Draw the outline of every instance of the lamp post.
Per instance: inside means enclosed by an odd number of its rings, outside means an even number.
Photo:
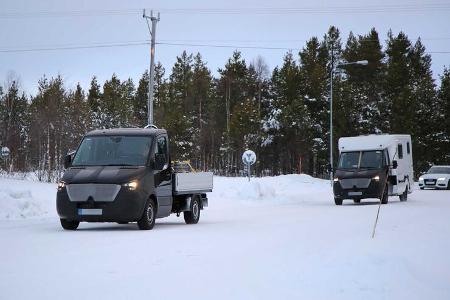
[[[333,162],[333,81],[334,73],[336,70],[345,66],[352,65],[365,65],[369,64],[367,60],[359,60],[361,61],[349,62],[345,62],[336,64],[336,66],[332,66],[331,70],[330,79],[330,142],[329,146],[330,150],[330,176],[331,184],[333,184],[334,171]]]

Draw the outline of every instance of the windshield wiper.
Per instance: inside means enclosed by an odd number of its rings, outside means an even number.
[[[136,165],[128,164],[106,164],[103,166],[134,166]]]

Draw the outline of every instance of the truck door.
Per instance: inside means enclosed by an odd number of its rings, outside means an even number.
[[[399,193],[403,193],[407,185],[408,175],[406,171],[407,171],[407,161],[405,157],[405,149],[404,145],[403,140],[402,140],[398,142],[397,147],[398,165],[397,170],[398,192]]]
[[[158,210],[157,217],[162,217],[170,215],[172,207],[172,192],[171,175],[171,171],[169,165],[168,144],[167,135],[161,135],[157,137],[155,148],[154,167],[154,179],[156,194],[158,202]]]

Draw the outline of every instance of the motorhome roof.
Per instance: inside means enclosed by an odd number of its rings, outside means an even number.
[[[159,134],[166,133],[166,129],[144,128],[114,128],[112,129],[99,129],[91,131],[86,134],[86,136],[96,136],[103,135],[110,136],[114,135],[133,136],[153,136]]]
[[[343,137],[339,139],[339,152],[352,151],[380,150],[381,150],[386,148],[392,144],[396,143],[399,140],[407,138],[409,139],[411,137],[408,135],[390,135],[385,134],[381,135],[367,135],[351,137]]]

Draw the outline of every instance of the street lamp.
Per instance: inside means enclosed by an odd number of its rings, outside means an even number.
[[[329,145],[330,151],[330,176],[331,184],[333,184],[334,171],[333,164],[333,122],[332,124],[333,116],[333,81],[334,73],[336,70],[345,66],[352,65],[368,65],[368,61],[366,60],[359,60],[361,61],[339,63],[335,66],[332,66],[331,70],[330,79],[330,147]]]

